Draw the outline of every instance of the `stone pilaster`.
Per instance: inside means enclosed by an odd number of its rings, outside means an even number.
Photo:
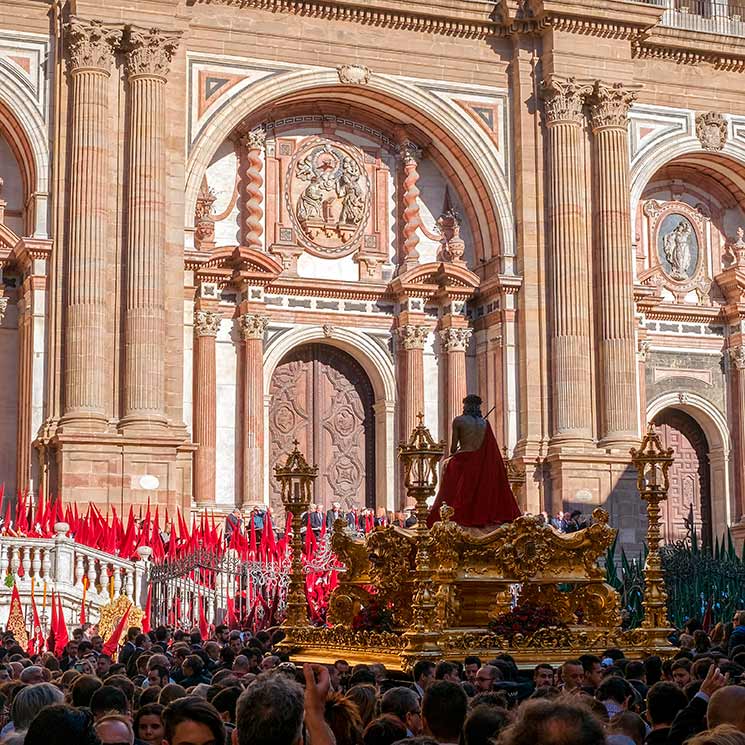
[[[730,362],[730,381],[733,405],[733,421],[732,432],[735,446],[733,450],[734,488],[735,500],[733,522],[738,522],[745,514],[745,344],[729,348]]]
[[[267,316],[247,312],[239,317],[239,328],[243,342],[243,350],[240,381],[241,389],[240,397],[241,405],[241,455],[240,459],[241,479],[241,498],[243,504],[264,501],[264,408],[263,341],[269,320]]]
[[[126,168],[128,175],[127,210],[127,228],[124,325],[125,347],[122,426],[126,429],[162,430],[166,427],[165,404],[165,360],[166,338],[165,309],[165,203],[166,181],[164,138],[166,122],[165,105],[166,75],[178,42],[176,37],[153,30],[131,29],[127,40],[126,73],[128,88],[128,105],[127,110],[129,139]]]
[[[550,344],[553,363],[550,397],[553,413],[552,444],[560,449],[566,446],[589,446],[592,438],[591,369],[592,361],[589,328],[589,291],[587,229],[585,214],[585,195],[582,156],[582,128],[584,99],[592,90],[592,86],[575,80],[553,77],[543,84],[548,145],[549,175],[547,194],[550,229]]]
[[[245,152],[246,168],[244,180],[245,184],[245,197],[243,243],[250,248],[258,250],[263,250],[262,233],[262,225],[263,179],[261,174],[263,165],[262,154],[265,146],[266,134],[263,130],[253,130],[240,139],[241,149]]]
[[[200,507],[215,503],[216,465],[216,337],[222,319],[219,313],[207,310],[196,310],[194,319],[195,341],[194,351],[193,428],[193,439],[198,448],[194,454],[193,477],[193,493],[196,504]]]
[[[600,442],[601,446],[628,449],[638,438],[636,411],[637,390],[632,261],[630,223],[629,176],[628,111],[636,97],[636,92],[618,83],[611,85],[597,83],[591,100],[590,117],[593,134],[593,169],[595,186],[595,213],[597,244],[594,251],[598,254],[599,312],[598,337],[600,392]]]
[[[399,411],[399,439],[407,442],[418,423],[417,415],[424,412],[424,375],[423,352],[428,333],[428,327],[411,324],[407,324],[397,328],[398,342]]]
[[[463,400],[467,394],[466,365],[466,352],[472,331],[469,327],[451,327],[441,328],[440,333],[441,348],[446,362],[445,368],[446,392],[444,418],[444,436],[449,448],[450,442],[452,420],[462,413]]]
[[[68,185],[69,193],[64,270],[64,400],[61,424],[62,429],[101,431],[107,426],[106,388],[113,361],[107,358],[107,342],[110,297],[106,295],[107,277],[111,261],[110,244],[107,239],[108,207],[106,203],[108,154],[111,135],[108,129],[109,81],[113,60],[113,48],[121,40],[121,30],[93,21],[73,19],[65,27],[65,38],[69,57],[70,93],[70,123]]]
[[[420,149],[410,141],[406,140],[399,145],[398,153],[403,169],[403,206],[402,249],[399,261],[402,270],[407,270],[417,265],[419,261],[419,254],[416,248],[419,242],[418,231],[420,223],[420,208],[418,202],[420,192],[416,184],[419,179],[418,166],[422,154]]]

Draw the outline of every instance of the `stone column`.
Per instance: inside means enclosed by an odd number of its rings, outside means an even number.
[[[206,310],[196,310],[194,319],[195,339],[194,357],[193,416],[193,439],[197,447],[194,457],[193,468],[193,493],[196,504],[200,507],[215,503],[216,467],[216,336],[219,329],[221,318],[219,313]]]
[[[128,174],[124,328],[125,348],[122,426],[126,429],[165,429],[167,421],[165,414],[165,360],[166,338],[165,309],[165,204],[166,178],[164,141],[166,124],[165,101],[166,73],[178,43],[176,38],[153,30],[132,29],[129,34],[126,68],[129,95],[127,112],[129,140],[125,167]]]
[[[418,423],[418,415],[424,412],[424,385],[423,352],[428,333],[428,327],[409,324],[397,328],[399,347],[398,357],[399,367],[399,440],[407,442]]]
[[[65,26],[65,36],[69,53],[71,134],[67,185],[69,190],[64,280],[65,284],[64,333],[64,402],[61,426],[69,425],[72,429],[103,430],[107,425],[106,391],[113,363],[105,354],[109,348],[107,323],[109,299],[106,294],[108,262],[107,224],[109,217],[106,200],[109,185],[108,154],[111,135],[108,121],[109,81],[113,58],[113,47],[121,40],[121,30],[105,26],[101,22],[73,19]]]
[[[734,492],[736,496],[732,518],[733,523],[740,521],[745,513],[745,345],[738,345],[729,349],[731,364],[730,368],[731,388],[734,413],[733,432],[734,446],[732,450],[733,458],[734,482]]]
[[[601,446],[627,449],[638,440],[637,415],[636,345],[634,323],[633,279],[630,224],[628,111],[636,96],[635,92],[618,83],[611,85],[597,82],[591,102],[591,124],[594,137],[594,153],[595,212],[597,242],[599,295],[599,312],[598,337],[600,393],[600,442]]]
[[[586,446],[591,444],[592,433],[591,370],[592,365],[589,316],[589,291],[587,229],[585,215],[585,176],[582,159],[582,127],[584,98],[592,91],[592,87],[574,80],[553,77],[543,84],[548,145],[549,177],[547,193],[550,230],[550,340],[552,364],[551,398],[553,413],[552,443],[561,446]]]
[[[263,195],[262,189],[263,181],[261,173],[263,165],[262,154],[265,146],[266,134],[264,130],[253,130],[241,138],[240,143],[242,148],[245,152],[246,165],[245,176],[245,198],[243,240],[244,245],[250,248],[258,250],[263,250],[261,219],[263,215],[262,207]]]
[[[403,168],[403,219],[402,236],[403,240],[401,254],[399,261],[402,270],[409,270],[419,263],[419,254],[416,248],[419,241],[417,233],[420,223],[420,211],[418,200],[420,192],[416,185],[419,178],[417,167],[422,154],[420,149],[412,142],[406,140],[399,144],[398,152]]]
[[[466,365],[466,351],[473,330],[467,327],[448,327],[440,330],[441,347],[446,361],[445,371],[446,381],[446,392],[444,418],[444,438],[449,448],[450,442],[452,420],[463,412],[463,400],[467,394]]]
[[[247,312],[239,317],[239,327],[243,341],[243,353],[241,369],[241,436],[240,440],[241,456],[241,497],[243,505],[253,502],[264,502],[264,404],[263,341],[269,320],[267,316]]]

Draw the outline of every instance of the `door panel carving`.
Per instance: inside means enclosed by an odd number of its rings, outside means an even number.
[[[341,501],[343,509],[375,504],[374,468],[375,464],[373,393],[370,382],[361,366],[349,355],[337,348],[321,344],[311,344],[292,350],[279,364],[272,378],[270,389],[269,429],[270,443],[270,468],[284,459],[297,438],[308,462],[319,465],[319,475],[316,481],[315,500],[328,509],[332,501]],[[278,484],[270,477],[270,498],[272,509],[281,512],[282,508]]]
[[[705,435],[697,423],[684,412],[669,409],[660,413],[655,420],[664,448],[673,447],[675,460],[669,474],[670,484],[667,502],[661,504],[662,537],[666,543],[684,539],[687,532],[685,524],[692,503],[697,535],[707,541],[711,541],[710,500],[710,478],[708,456],[708,446]]]

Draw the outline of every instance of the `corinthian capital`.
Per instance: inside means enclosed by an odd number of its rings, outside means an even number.
[[[730,358],[735,367],[740,370],[745,370],[745,346],[741,345],[729,349]]]
[[[239,327],[242,338],[246,341],[253,339],[258,339],[262,340],[267,329],[269,321],[267,316],[256,314],[244,314],[239,317]]]
[[[637,97],[637,91],[619,82],[608,84],[597,81],[590,102],[590,109],[591,125],[593,130],[603,127],[617,127],[625,129],[627,125],[629,109]]]
[[[404,350],[423,349],[428,335],[428,328],[423,326],[407,325],[398,327],[397,331],[399,341]]]
[[[406,140],[398,144],[398,156],[404,165],[416,165],[421,161],[422,155],[422,150],[416,144],[409,140]]]
[[[440,336],[443,348],[447,352],[465,352],[473,330],[469,328],[463,328],[449,327],[440,331]]]
[[[163,33],[157,29],[144,30],[130,27],[127,40],[126,61],[125,67],[128,76],[143,75],[151,75],[165,78],[172,59],[178,46],[179,40],[176,35]]]
[[[219,329],[221,318],[221,314],[211,311],[197,310],[195,313],[194,325],[197,336],[216,336]]]
[[[240,142],[241,146],[246,150],[261,150],[264,148],[266,140],[266,131],[262,129],[258,129],[256,130],[252,130],[241,137]]]
[[[121,28],[104,24],[98,20],[84,20],[73,18],[65,25],[64,34],[70,60],[71,69],[89,68],[100,69],[109,72],[111,68],[114,56],[114,48],[121,41],[122,33]]]
[[[592,93],[593,88],[591,84],[585,81],[578,81],[574,78],[560,78],[553,76],[542,82],[542,94],[544,99],[546,120],[549,125],[564,123],[580,124],[582,120],[583,108],[586,97]]]

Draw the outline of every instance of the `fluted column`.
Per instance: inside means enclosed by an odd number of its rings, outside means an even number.
[[[165,360],[166,338],[165,309],[165,203],[166,181],[164,140],[166,123],[165,102],[166,74],[178,40],[155,30],[132,29],[129,34],[126,68],[128,87],[128,106],[127,110],[129,138],[126,168],[128,174],[124,330],[125,348],[122,426],[128,429],[162,429],[166,427],[165,404]]]
[[[262,209],[263,195],[262,188],[263,184],[262,171],[263,164],[262,153],[265,145],[266,133],[262,130],[253,130],[241,138],[240,142],[245,154],[246,161],[245,184],[245,194],[244,235],[243,242],[247,247],[259,250],[263,249],[262,236]]]
[[[734,506],[733,522],[739,522],[745,514],[745,344],[729,348],[730,362],[730,379],[734,416],[733,429],[732,433],[735,441],[733,450],[734,490],[735,495]]]
[[[262,314],[246,313],[239,317],[239,327],[243,342],[243,356],[241,368],[241,480],[242,484],[241,493],[242,503],[246,505],[251,502],[264,502],[264,390],[263,363],[263,342],[269,319]]]
[[[589,316],[589,291],[587,234],[581,140],[584,97],[592,91],[592,86],[569,79],[553,78],[543,83],[548,144],[549,166],[548,199],[551,242],[550,287],[550,336],[552,355],[552,386],[551,395],[553,414],[552,442],[558,445],[589,445],[592,435],[591,374],[591,352]]]
[[[605,447],[627,447],[638,439],[637,410],[636,346],[634,320],[633,280],[630,224],[628,112],[637,94],[618,83],[611,85],[596,83],[590,110],[590,119],[594,138],[593,165],[595,189],[595,216],[598,242],[595,250],[599,261],[599,311],[598,338],[600,391],[600,441]]]
[[[403,241],[399,263],[404,271],[417,265],[419,261],[419,254],[416,247],[420,241],[417,233],[420,223],[420,208],[418,202],[420,192],[416,184],[419,179],[418,164],[421,157],[421,150],[411,142],[407,140],[399,145],[398,154],[403,167],[403,220],[402,235]]]
[[[399,439],[407,442],[418,422],[417,418],[420,413],[424,413],[424,375],[423,352],[428,333],[428,327],[409,324],[397,328],[399,347],[398,357],[399,365]]]
[[[220,313],[204,310],[196,310],[194,320],[195,339],[194,352],[193,427],[193,440],[198,445],[194,455],[193,472],[193,492],[195,501],[199,507],[215,503],[216,465],[216,338],[221,319]]]
[[[107,223],[109,218],[106,200],[109,181],[107,174],[109,144],[111,139],[108,123],[109,81],[113,58],[113,47],[121,40],[121,30],[106,26],[100,22],[72,19],[64,29],[69,54],[71,131],[70,138],[70,156],[67,183],[69,194],[64,278],[65,286],[64,330],[64,405],[61,426],[76,429],[104,430],[107,422],[105,386],[113,364],[107,357],[107,324],[109,299],[106,294],[108,259]]]
[[[446,377],[445,422],[444,438],[450,447],[451,424],[454,418],[462,413],[463,401],[467,394],[466,365],[466,352],[470,338],[472,334],[472,329],[465,327],[448,327],[440,330],[441,347],[446,361],[445,373]]]

